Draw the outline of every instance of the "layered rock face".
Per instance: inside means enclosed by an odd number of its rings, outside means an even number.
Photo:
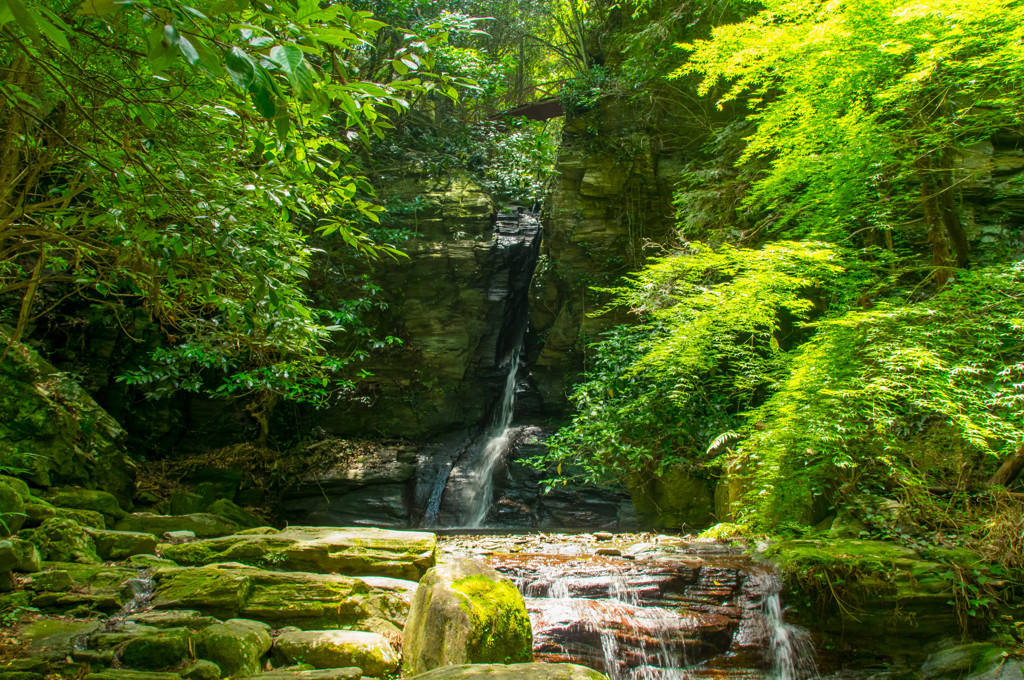
[[[520,343],[523,329],[515,327],[524,316],[526,297],[540,240],[540,223],[528,213],[497,213],[489,196],[473,183],[452,179],[447,185],[409,180],[397,183],[395,192],[415,199],[419,208],[401,224],[418,235],[401,247],[409,257],[379,264],[375,273],[387,305],[380,324],[404,341],[401,347],[370,361],[366,369],[373,374],[360,384],[360,397],[314,415],[312,424],[334,435],[386,433],[390,436],[418,436],[435,435],[480,423],[492,410],[505,376],[499,366]]]

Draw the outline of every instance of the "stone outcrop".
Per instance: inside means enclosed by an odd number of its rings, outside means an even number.
[[[11,344],[0,367],[0,458],[9,468],[26,470],[21,476],[35,486],[77,485],[109,492],[124,502],[129,502],[134,492],[135,467],[125,454],[122,444],[125,434],[120,425],[112,418],[71,378],[57,369],[24,344]],[[0,327],[0,345],[8,346],[9,331]]]
[[[532,636],[530,620],[521,595],[510,580],[482,562],[469,558],[454,558],[428,572],[420,582],[403,633],[404,666],[409,674],[416,674],[442,666],[470,663],[518,663],[532,660]]]
[[[400,657],[386,637],[376,633],[346,630],[326,631],[289,631],[281,633],[274,642],[274,650],[290,664],[308,664],[318,669],[356,667],[361,668],[363,676],[380,677],[396,672],[400,664]]]

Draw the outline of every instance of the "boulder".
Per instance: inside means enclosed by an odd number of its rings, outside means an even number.
[[[117,530],[149,533],[159,537],[168,532],[183,531],[192,531],[197,537],[204,538],[230,535],[239,530],[238,526],[218,516],[205,513],[196,513],[176,516],[172,515],[159,515],[148,513],[134,513],[123,518],[113,527]]]
[[[160,610],[193,609],[221,619],[241,617],[257,620],[279,627],[290,625],[309,630],[352,628],[382,632],[397,632],[409,608],[393,587],[374,587],[357,578],[328,574],[269,571],[238,564],[224,564],[193,568],[160,569],[155,573],[156,587],[152,600],[153,608]]]
[[[642,525],[659,529],[678,529],[682,527],[702,529],[714,524],[715,502],[712,485],[681,468],[671,468],[659,477],[634,477],[629,480],[630,493],[637,516]]]
[[[112,525],[127,514],[114,495],[106,491],[89,489],[78,487],[58,487],[46,491],[41,494],[42,498],[55,507],[94,511],[100,513]]]
[[[18,532],[26,521],[26,497],[5,477],[1,477],[0,482],[0,536],[10,536]]]
[[[280,669],[251,676],[252,680],[358,680],[361,676],[361,669],[355,667],[347,668],[308,670],[299,668],[293,669]]]
[[[607,676],[595,670],[580,665],[565,663],[520,663],[507,665],[499,664],[484,664],[447,666],[414,676],[418,680],[607,680]]]
[[[152,534],[139,532],[113,531],[102,530],[96,532],[95,538],[97,553],[104,560],[123,560],[134,555],[149,555],[155,553],[157,546],[157,540]]]
[[[217,624],[204,628],[197,636],[197,653],[199,657],[216,663],[224,675],[229,676],[240,675],[244,676],[256,673],[262,669],[261,658],[271,649],[272,641],[269,633],[270,627],[257,621],[238,619],[231,619],[221,624]]]
[[[41,557],[36,545],[26,540],[15,538],[5,540],[0,540],[0,572],[15,571],[25,573],[31,573],[38,572],[41,567]]]
[[[189,659],[193,641],[192,633],[186,628],[169,628],[167,629],[158,629],[143,635],[139,635],[127,641],[119,648],[119,657],[122,665],[135,669],[156,671],[169,669],[180,665],[182,661]]]
[[[171,546],[162,546],[163,554],[181,565],[201,565],[225,562],[238,562],[255,566],[264,566],[287,570],[355,575],[378,575],[417,580],[435,563],[436,537],[432,533],[385,530],[370,528],[290,527],[274,534],[241,534]]]
[[[467,558],[455,558],[430,570],[419,583],[404,629],[403,644],[406,671],[411,674],[421,673],[441,666],[471,663],[517,663],[531,661],[533,657],[531,624],[523,598],[510,580],[479,560]]]
[[[71,520],[54,517],[45,521],[37,528],[24,531],[22,535],[37,547],[43,560],[58,562],[72,562],[86,564],[97,564],[101,562],[96,550],[95,542],[80,524]]]
[[[382,635],[370,632],[342,630],[322,631],[291,631],[282,633],[276,640],[274,646],[275,651],[291,664],[309,664],[319,669],[332,668],[359,667],[364,676],[379,677],[396,672],[400,663],[399,655],[389,641]]]
[[[206,497],[200,494],[189,492],[176,492],[169,496],[166,503],[166,510],[168,514],[175,515],[185,515],[202,512],[209,503]]]
[[[107,528],[108,524],[103,514],[96,511],[91,510],[68,508],[54,508],[54,517],[73,521],[83,526],[102,530]]]
[[[205,512],[219,516],[241,527],[248,529],[260,527],[266,524],[264,520],[256,515],[246,510],[229,500],[221,499],[210,504],[205,508]]]
[[[187,680],[220,680],[222,676],[221,668],[216,664],[210,661],[200,659],[189,665],[180,672],[181,677]]]
[[[35,583],[37,578],[43,579],[31,601],[32,607],[62,610],[80,608],[109,613],[117,611],[134,597],[134,591],[131,584],[139,575],[137,570],[112,566],[70,563],[54,563],[47,566],[51,570],[31,576],[31,582]],[[65,586],[66,578],[70,578],[71,586]]]
[[[48,591],[53,592],[60,592],[70,588],[73,582],[72,578],[69,572],[65,570],[56,570],[52,569],[46,571],[33,574],[25,580],[24,586],[31,591],[42,592]]]
[[[1001,649],[985,642],[977,642],[957,645],[943,649],[928,656],[920,670],[920,675],[923,680],[953,679],[962,678],[970,675],[973,670],[984,668],[1001,661]]]

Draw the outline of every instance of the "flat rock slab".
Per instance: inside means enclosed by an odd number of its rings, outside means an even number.
[[[361,669],[364,676],[379,677],[396,671],[400,663],[400,657],[386,637],[377,633],[345,630],[328,630],[324,631],[298,631],[282,633],[273,644],[275,649],[291,664],[309,664],[319,669],[357,667]]]
[[[91,673],[86,676],[86,680],[181,680],[181,676],[175,673],[167,672],[155,672],[120,669],[107,669],[102,671]]]
[[[166,532],[190,531],[200,538],[206,538],[224,536],[234,533],[239,530],[239,526],[216,515],[205,513],[198,513],[183,515],[160,515],[148,513],[137,513],[126,516],[117,522],[114,528],[119,531],[148,533],[161,538]]]
[[[276,627],[293,626],[306,630],[354,628],[384,633],[398,630],[408,613],[408,604],[394,588],[376,588],[357,578],[338,575],[301,572],[275,572],[235,563],[191,568],[171,568],[158,570],[154,575],[156,583],[152,604],[155,610],[192,610],[221,619],[242,618],[257,620]]]
[[[250,680],[358,680],[362,674],[361,668],[354,667],[352,668],[322,669],[316,670],[303,670],[299,671],[283,669],[258,674],[250,676]]]
[[[435,563],[436,537],[433,533],[386,530],[374,528],[292,527],[282,531],[263,535],[239,534],[178,545],[161,545],[164,556],[182,565],[194,566],[228,562],[234,562],[289,571],[301,571],[325,574],[338,573],[355,576],[384,576],[417,581]]]
[[[518,664],[477,664],[441,667],[412,677],[418,680],[607,680],[607,676],[597,671],[580,665],[563,663],[522,663]]]

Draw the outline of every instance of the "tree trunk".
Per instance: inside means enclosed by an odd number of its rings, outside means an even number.
[[[1015,456],[1005,461],[989,481],[990,485],[995,486],[1009,486],[1024,468],[1024,447],[1021,447],[1018,451]]]

